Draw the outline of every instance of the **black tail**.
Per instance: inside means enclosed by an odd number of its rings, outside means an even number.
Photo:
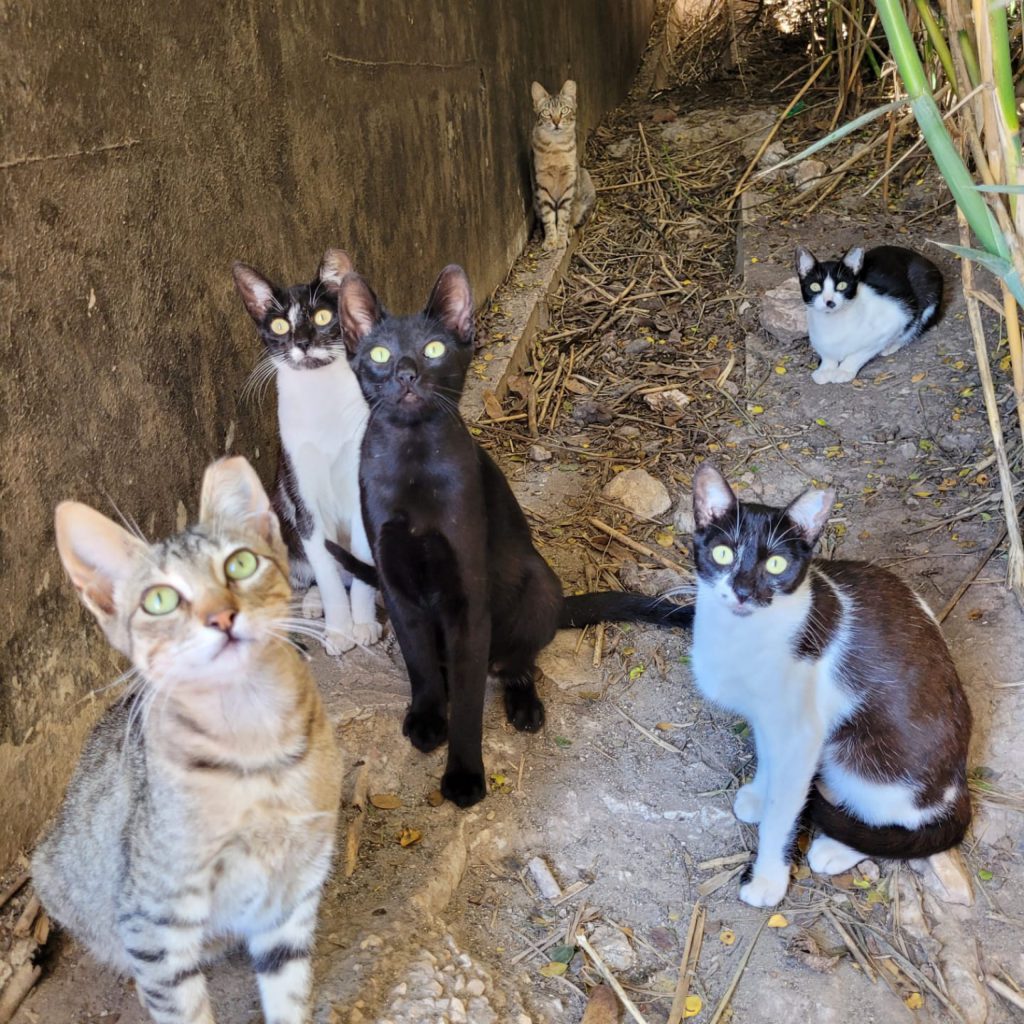
[[[609,591],[565,597],[558,628],[578,628],[603,622],[646,622],[664,626],[693,627],[694,605],[679,605],[666,598],[654,598],[636,593]]]
[[[379,577],[375,568],[359,559],[335,542],[329,539],[325,539],[325,547],[341,565],[343,569],[362,582],[374,588],[379,590]]]
[[[816,786],[812,786],[808,804],[808,811],[811,821],[827,835],[868,856],[895,859],[909,859],[924,858],[944,851],[960,843],[964,837],[971,818],[970,798],[966,786],[962,787],[958,796],[946,815],[913,830],[899,825],[875,826],[866,824],[825,799]]]

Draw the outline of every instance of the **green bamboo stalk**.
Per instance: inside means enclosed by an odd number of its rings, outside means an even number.
[[[994,77],[997,101],[1005,123],[1012,138],[1017,158],[1015,163],[1019,164],[1021,156],[1021,142],[1018,134],[1020,127],[1016,104],[1013,70],[1008,31],[1006,4],[989,1],[989,24],[991,37]]]
[[[960,95],[951,52],[941,29],[932,12],[927,0],[915,0],[916,7],[927,34],[928,39],[939,58],[947,78],[951,85],[958,99]]]
[[[941,115],[928,88],[924,70],[899,0],[877,0],[878,11],[919,127],[956,201],[981,245],[989,252],[1009,259],[1009,249],[983,197],[975,190],[973,181],[943,123]]]
[[[981,80],[981,71],[976,53],[968,31],[960,30],[957,34],[958,42],[972,88],[976,88]]]

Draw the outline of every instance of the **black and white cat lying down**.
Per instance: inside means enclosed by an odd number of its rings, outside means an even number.
[[[812,560],[812,554],[835,499],[833,491],[807,490],[784,509],[738,501],[722,474],[705,462],[694,475],[694,556],[698,579],[692,664],[697,686],[706,698],[743,716],[752,727],[757,757],[756,777],[738,791],[733,810],[742,821],[759,824],[759,848],[750,880],[740,888],[741,900],[756,906],[773,906],[784,897],[790,877],[789,852],[804,807],[820,831],[807,852],[812,871],[829,874],[844,872],[866,857],[924,858],[960,843],[972,817],[967,780],[967,757],[972,721],[970,708],[936,619],[923,601],[893,574],[865,562]]]

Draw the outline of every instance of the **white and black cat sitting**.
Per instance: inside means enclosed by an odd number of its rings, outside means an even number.
[[[328,249],[312,283],[281,288],[249,266],[237,262],[233,267],[234,282],[255,324],[276,377],[281,450],[272,501],[288,546],[293,586],[309,589],[302,605],[307,618],[324,614],[327,652],[335,654],[358,645],[372,644],[380,638],[373,589],[362,581],[345,579],[323,544],[329,539],[350,547],[361,559],[371,558],[360,511],[358,487],[358,460],[369,411],[345,353],[337,311],[337,294],[343,277],[353,266],[345,251]],[[351,582],[351,600],[345,585]]]
[[[907,248],[881,245],[866,252],[860,247],[852,248],[838,260],[820,262],[806,247],[796,249],[796,267],[806,308],[809,339],[822,361],[811,377],[817,383],[845,383],[854,380],[862,366],[877,355],[890,355],[919,337],[938,318],[943,292],[943,278],[938,268],[927,258]]]
[[[379,585],[409,672],[412,695],[403,730],[415,747],[429,752],[448,740],[448,761],[440,788],[445,797],[464,807],[479,801],[486,792],[482,752],[482,719],[488,670],[501,680],[508,720],[519,730],[535,731],[544,723],[544,707],[535,690],[535,658],[560,627],[623,619],[685,626],[692,622],[693,609],[636,594],[602,593],[564,598],[560,581],[533,545],[528,523],[499,467],[470,435],[457,408],[474,347],[473,304],[469,282],[462,268],[453,265],[443,269],[421,314],[389,316],[363,278],[349,273],[340,286],[339,313],[352,364],[371,410],[360,462],[361,505],[377,571],[330,541],[326,546],[361,579]]]
[[[814,560],[813,551],[835,500],[833,491],[808,490],[783,509],[739,501],[722,474],[705,462],[694,475],[694,557],[698,578],[692,665],[697,685],[704,697],[743,716],[752,728],[757,757],[756,775],[738,791],[733,808],[739,820],[760,825],[758,851],[750,879],[740,889],[741,900],[756,906],[773,906],[784,897],[789,882],[791,845],[804,808],[820,831],[807,852],[812,871],[829,874],[844,872],[866,857],[923,858],[943,851],[961,842],[971,819],[966,764],[972,721],[969,705],[937,622],[925,603],[894,575],[866,562]]]

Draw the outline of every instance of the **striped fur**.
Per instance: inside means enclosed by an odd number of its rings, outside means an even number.
[[[275,516],[257,477],[243,458],[216,462],[205,475],[199,525],[162,543],[150,545],[84,505],[65,503],[57,511],[57,542],[67,572],[114,646],[131,657],[136,683],[105,713],[88,741],[54,827],[34,854],[33,873],[37,892],[51,914],[88,947],[97,959],[134,978],[141,999],[155,1024],[212,1024],[213,1016],[201,965],[224,942],[243,942],[256,972],[265,1021],[275,1024],[305,1024],[309,1020],[310,958],[321,890],[331,862],[341,776],[340,757],[320,697],[302,658],[286,640],[290,595],[286,552]],[[155,585],[173,587],[181,602],[166,615],[149,614],[141,602]],[[257,556],[256,569],[243,579],[229,577],[229,565],[241,548]]]
[[[559,93],[551,95],[537,81],[532,84],[531,91],[537,119],[532,134],[534,181],[534,207],[544,230],[544,250],[552,250],[566,246],[570,230],[581,225],[591,213],[597,196],[589,174],[578,162],[576,140],[576,82],[567,79]]]

